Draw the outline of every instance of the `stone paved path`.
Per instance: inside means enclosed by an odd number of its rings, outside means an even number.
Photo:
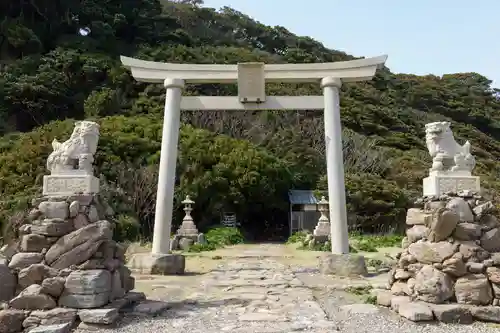
[[[233,258],[222,263],[216,268],[196,279],[197,285],[185,286],[175,283],[154,289],[148,298],[157,300],[144,304],[124,317],[117,328],[102,330],[102,332],[141,333],[167,332],[186,333],[217,333],[221,332],[256,333],[306,332],[311,333],[336,332],[362,333],[425,332],[433,333],[456,332],[481,333],[499,332],[496,328],[486,324],[476,324],[471,326],[427,325],[419,325],[403,320],[386,309],[362,303],[360,298],[339,289],[339,282],[326,286],[328,278],[320,276],[318,272],[311,268],[297,267],[279,259],[279,248],[275,245],[258,245],[253,249],[239,253]],[[178,281],[182,281],[183,277],[177,277]],[[159,282],[152,279],[151,284]]]

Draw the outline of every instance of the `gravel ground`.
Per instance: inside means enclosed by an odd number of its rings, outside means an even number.
[[[142,306],[125,315],[115,328],[97,329],[92,331],[100,333],[152,333],[156,332],[183,333],[217,333],[222,332],[265,333],[306,332],[312,333],[335,332],[358,333],[380,333],[411,332],[446,333],[453,332],[462,333],[500,333],[500,327],[492,324],[478,323],[471,325],[418,324],[405,320],[386,309],[363,303],[361,298],[335,288],[319,287],[310,282],[323,279],[316,270],[291,267],[284,261],[264,257],[273,249],[268,246],[259,247],[227,262],[201,277],[199,286],[180,300],[169,297],[168,293],[149,296],[159,301]],[[86,332],[78,328],[76,332]]]

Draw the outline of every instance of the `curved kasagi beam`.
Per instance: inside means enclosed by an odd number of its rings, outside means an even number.
[[[342,79],[343,82],[352,82],[370,80],[375,74],[377,69],[383,66],[387,59],[387,55],[383,55],[377,57],[338,62],[322,63],[294,64],[264,64],[265,82],[317,82],[325,77],[336,77]],[[167,63],[148,61],[122,56],[120,58],[123,65],[131,70],[133,77],[138,81],[156,83],[162,83],[165,78],[173,78],[182,79],[189,83],[236,83],[238,78],[237,65],[205,64],[185,64]]]

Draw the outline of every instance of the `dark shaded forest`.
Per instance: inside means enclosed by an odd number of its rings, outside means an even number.
[[[101,124],[101,136],[97,158],[97,169],[102,181],[103,193],[112,204],[124,238],[150,237],[154,210],[164,96],[164,88],[160,85],[137,83],[121,65],[119,55],[166,62],[220,64],[254,61],[270,63],[308,63],[353,60],[352,56],[326,47],[312,38],[295,35],[284,27],[264,25],[231,8],[214,9],[201,7],[201,1],[117,0],[33,0],[24,2],[5,0],[0,3],[0,149],[0,216],[4,237],[8,237],[33,196],[39,193],[52,138],[67,139],[75,119],[93,119]],[[344,84],[341,93],[341,110],[348,209],[351,229],[367,232],[396,230],[404,220],[406,210],[421,192],[421,184],[430,164],[424,141],[424,123],[441,120],[451,121],[457,142],[470,141],[478,162],[475,173],[482,176],[482,186],[492,196],[500,187],[497,177],[500,170],[500,100],[489,79],[477,73],[458,73],[439,76],[419,76],[393,73],[384,67],[371,82]],[[326,190],[322,112],[182,112],[175,207],[177,223],[182,218],[180,202],[188,193],[196,201],[194,214],[201,230],[218,223],[221,211],[236,212],[247,234],[254,237],[287,234],[287,191],[292,188]],[[312,95],[321,93],[318,84],[268,84],[267,95]],[[236,95],[235,85],[188,85],[184,95]]]

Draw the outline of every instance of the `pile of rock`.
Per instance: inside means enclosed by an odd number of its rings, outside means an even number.
[[[441,321],[467,323],[473,319],[500,322],[500,266],[500,224],[495,214],[497,210],[493,203],[485,200],[479,195],[470,191],[463,191],[457,194],[450,193],[446,195],[425,197],[418,202],[419,208],[408,209],[406,222],[408,226],[402,252],[397,265],[390,273],[389,280],[390,292],[378,293],[378,304],[389,306],[403,316],[415,321],[437,319]]]
[[[68,331],[78,317],[83,324],[112,324],[118,317],[118,311],[131,302],[141,300],[144,295],[128,292],[134,288],[134,280],[129,269],[125,265],[124,248],[112,240],[113,224],[102,218],[101,207],[95,195],[75,195],[70,197],[42,199],[30,213],[25,224],[19,228],[19,241],[4,248],[0,264],[0,302],[4,302],[0,314],[0,332],[19,332],[26,328],[35,333],[38,325],[46,326],[39,329],[47,332],[47,325],[56,325],[57,332]]]

